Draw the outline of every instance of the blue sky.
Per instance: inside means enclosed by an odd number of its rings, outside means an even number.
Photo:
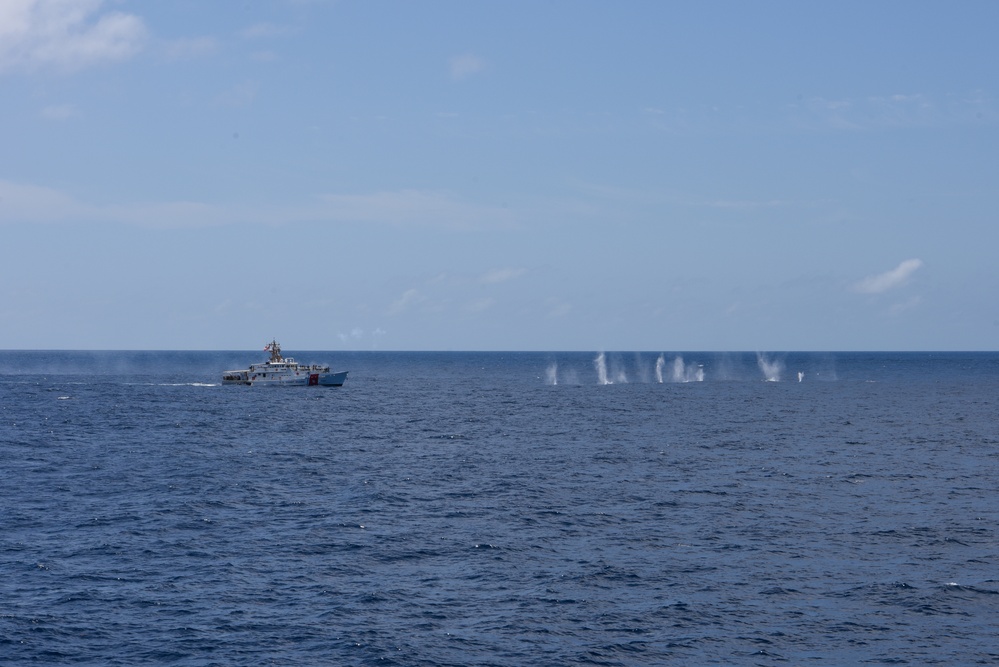
[[[999,193],[998,2],[881,2],[673,2],[253,1],[6,0],[0,6],[0,349],[256,349],[275,336],[287,349],[472,350],[995,350],[999,339]]]

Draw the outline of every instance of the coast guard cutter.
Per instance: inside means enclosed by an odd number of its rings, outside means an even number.
[[[280,345],[274,340],[263,349],[271,353],[270,359],[266,362],[250,365],[248,369],[224,371],[222,379],[224,384],[280,386],[342,386],[347,378],[348,371],[331,372],[329,365],[308,365],[300,364],[290,357],[282,357]]]

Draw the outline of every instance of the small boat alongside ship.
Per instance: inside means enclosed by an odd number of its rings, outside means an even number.
[[[276,386],[328,386],[339,387],[343,385],[347,377],[348,371],[331,372],[329,365],[310,365],[300,364],[291,357],[282,357],[280,345],[274,340],[263,349],[270,352],[270,359],[265,362],[250,365],[248,369],[224,371],[222,378],[224,384]]]

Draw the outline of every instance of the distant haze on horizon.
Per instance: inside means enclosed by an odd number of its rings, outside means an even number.
[[[508,351],[719,351],[996,350],[999,337],[999,193],[998,2],[800,3],[527,2],[268,0],[252,3],[145,3],[134,0],[9,0],[0,5],[0,248],[0,349],[256,350],[275,337],[286,350]]]

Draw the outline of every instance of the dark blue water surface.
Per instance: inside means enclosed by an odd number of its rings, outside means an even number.
[[[7,665],[420,665],[997,664],[999,656],[999,354],[704,354],[662,355],[654,354],[510,353],[295,353],[302,362],[328,362],[352,372],[343,389],[220,387],[220,372],[262,360],[262,353],[0,352],[0,663]]]

